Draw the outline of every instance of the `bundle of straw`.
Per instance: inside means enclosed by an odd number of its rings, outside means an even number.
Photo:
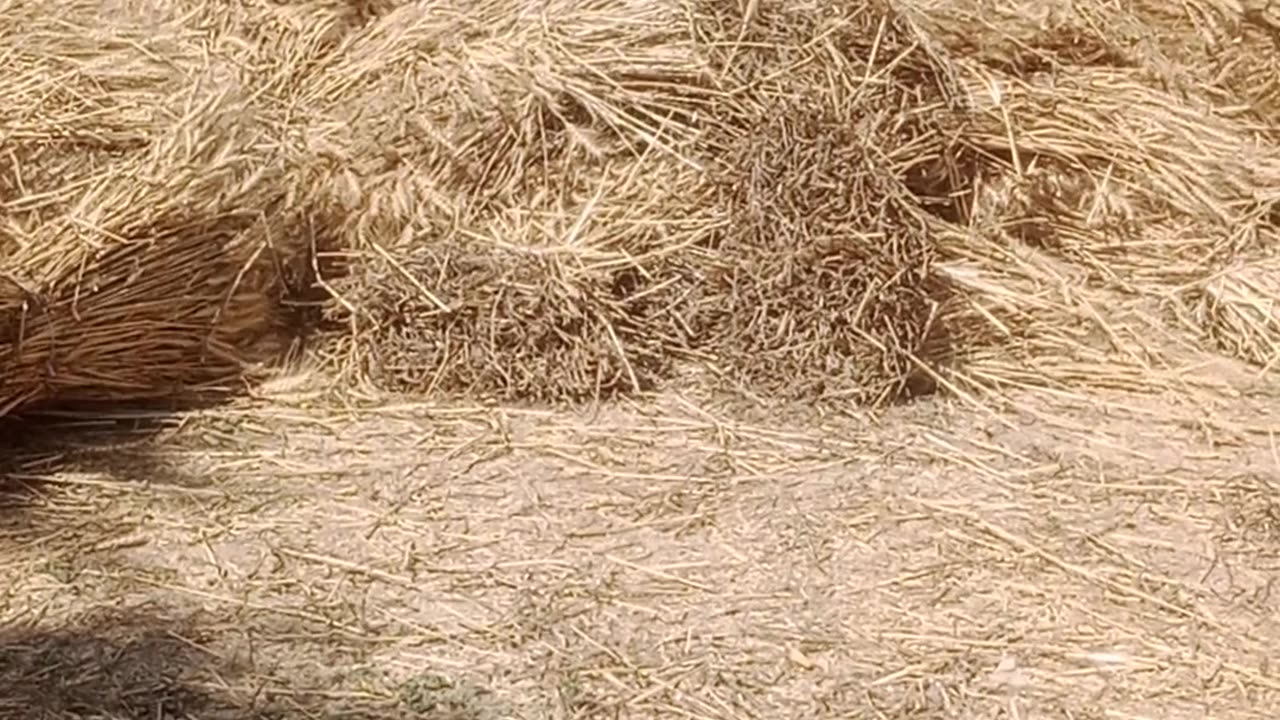
[[[963,141],[986,156],[1007,158],[1014,197],[1005,197],[998,213],[1024,240],[1056,251],[1094,269],[1094,280],[1160,295],[1175,287],[1205,279],[1240,253],[1257,247],[1270,210],[1280,199],[1280,151],[1251,132],[1247,123],[1215,113],[1207,104],[1196,107],[1152,86],[1133,71],[1108,69],[1066,70],[1025,81],[969,65],[965,76],[975,110],[964,130]]]
[[[1210,335],[1227,354],[1258,366],[1268,371],[1280,365],[1280,258],[1270,257],[1248,262],[1242,262],[1226,270],[1203,285],[1199,294],[1199,319]]]
[[[291,286],[305,284],[313,238],[306,234],[310,209],[306,197],[294,192],[287,157],[252,119],[251,107],[231,92],[211,94],[196,87],[191,95],[209,99],[191,103],[168,132],[153,139],[146,150],[108,165],[74,192],[65,209],[12,235],[16,249],[0,260],[0,271],[7,280],[6,305],[0,312],[0,415],[43,403],[159,399],[224,387],[249,365],[280,350],[281,333],[295,320],[282,304]]]
[[[717,206],[725,219],[709,254],[702,323],[708,336],[706,348],[739,384],[762,396],[881,403],[932,388],[926,368],[946,349],[938,312],[948,295],[947,284],[933,269],[936,251],[925,206],[941,212],[951,191],[950,155],[939,118],[951,112],[955,86],[948,66],[913,24],[884,2],[842,2],[835,14],[805,3],[763,6],[745,18],[726,2],[699,2],[694,26],[719,75],[726,79],[726,100],[716,107],[718,127],[708,128],[705,144]]]
[[[334,285],[333,317],[352,329],[330,352],[382,387],[532,400],[576,398],[649,388],[668,372],[688,340],[676,304],[682,270],[670,258],[698,240],[715,217],[695,204],[698,164],[685,152],[699,132],[695,120],[711,95],[707,73],[683,30],[679,4],[633,0],[406,4],[351,36],[295,93],[296,103],[323,110],[319,134],[349,169],[333,193],[351,211],[346,224],[352,272]]]

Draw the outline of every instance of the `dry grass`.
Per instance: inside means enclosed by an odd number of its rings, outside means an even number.
[[[560,399],[647,389],[665,374],[686,341],[673,303],[686,288],[673,257],[699,241],[716,218],[677,194],[697,186],[696,166],[681,160],[678,149],[694,133],[687,120],[710,92],[700,86],[704,72],[688,47],[679,45],[680,16],[661,4],[596,2],[556,8],[557,22],[542,22],[535,7],[498,3],[430,8],[408,4],[374,22],[296,91],[297,102],[328,110],[325,140],[349,167],[333,190],[350,211],[345,227],[357,270],[335,286],[334,317],[354,329],[332,353],[387,388],[460,392],[514,399]]]
[[[61,20],[36,12],[34,33],[12,53],[15,72],[5,76],[5,97],[13,111],[5,114],[4,253],[0,265],[5,287],[0,314],[0,415],[47,403],[168,398],[235,387],[246,366],[276,358],[288,346],[304,312],[288,303],[308,296],[313,270],[312,249],[327,246],[331,224],[308,186],[319,167],[292,144],[287,132],[257,115],[253,96],[230,79],[227,66],[213,61],[184,32],[148,33],[140,25],[119,33],[94,27],[94,6],[71,5]]]
[[[292,324],[282,301],[306,288],[310,248],[327,243],[315,228],[318,217],[299,211],[306,205],[286,176],[300,171],[248,118],[231,96],[219,95],[193,103],[169,130],[136,156],[126,156],[85,181],[60,209],[44,219],[38,210],[17,200],[27,226],[8,235],[14,247],[4,257],[8,294],[0,339],[6,355],[0,374],[0,408],[6,413],[47,402],[166,398],[234,380],[250,361],[264,361],[280,351],[283,328]]]
[[[1180,354],[1214,332],[1198,306],[1204,285],[1242,257],[1263,253],[1280,182],[1280,158],[1264,117],[1224,100],[1233,88],[1196,54],[1179,71],[1204,83],[1168,86],[1171,15],[1153,7],[1062,6],[1030,25],[1016,6],[844,3],[834,14],[801,5],[601,1],[584,4],[247,3],[238,10],[124,5],[111,25],[85,32],[99,15],[82,4],[60,22],[19,3],[39,41],[16,53],[13,99],[6,241],[12,303],[29,309],[10,311],[10,401],[166,394],[232,381],[261,334],[281,335],[284,302],[316,269],[331,333],[314,350],[354,385],[509,400],[571,400],[653,390],[706,366],[723,387],[744,395],[877,405],[940,387],[965,395],[1014,384],[1127,386],[1151,391],[1183,385]],[[132,248],[151,244],[174,259],[147,272],[152,284],[108,301],[115,310],[85,321],[76,287],[98,256],[66,254],[86,221]],[[186,317],[155,337],[156,356],[127,372],[111,365],[117,349],[142,342],[127,305],[178,295],[179,269],[198,266],[211,278]],[[162,239],[187,223],[218,225],[223,215],[266,217],[271,226],[223,228],[212,244],[183,231],[191,250],[220,260],[189,261]],[[188,119],[181,100],[195,86],[233,98],[214,123]],[[243,319],[210,309],[234,288],[252,297]],[[130,189],[144,172],[156,174],[170,210]],[[241,271],[266,243],[289,272]],[[1188,7],[1212,36],[1232,27],[1221,9]],[[34,309],[47,307],[45,336],[28,338]],[[33,248],[50,248],[64,266],[42,266]],[[64,312],[98,329],[72,331]],[[52,336],[85,336],[76,351]],[[1253,28],[1261,16],[1249,11],[1236,19]]]
[[[765,397],[879,404],[927,389],[934,381],[920,366],[945,360],[946,330],[937,324],[950,290],[934,270],[937,252],[925,208],[913,188],[946,171],[946,142],[940,117],[948,111],[954,90],[947,66],[931,53],[914,27],[884,6],[871,4],[861,12],[826,20],[815,7],[765,6],[745,26],[728,3],[708,2],[696,18],[699,37],[730,96],[714,110],[722,126],[708,131],[706,151],[717,207],[724,220],[707,245],[698,318],[709,354],[720,359],[737,385]]]
[[[1259,366],[1264,372],[1272,370],[1280,359],[1280,288],[1277,284],[1277,263],[1273,257],[1230,268],[1205,284],[1201,298],[1201,309],[1204,324],[1226,352]]]
[[[1205,115],[1218,95],[1163,91],[1134,61],[1140,44],[1111,59],[1058,57],[1054,82],[1027,74],[1044,70],[967,54],[923,8],[902,16],[885,4],[851,4],[832,17],[798,6],[754,5],[749,17],[733,4],[603,4],[554,10],[559,22],[511,25],[516,6],[482,6],[465,15],[404,6],[356,35],[301,97],[316,107],[361,89],[363,101],[339,105],[326,133],[353,168],[334,189],[354,211],[349,225],[357,270],[339,285],[335,316],[354,328],[328,355],[386,388],[542,401],[658,388],[691,362],[710,365],[725,386],[750,396],[878,403],[944,384],[977,392],[1009,384],[1119,386],[1152,391],[1214,382],[1181,368],[1181,355],[1210,330],[1179,321],[1195,317],[1196,289],[1243,253],[1257,251],[1275,197],[1274,151],[1260,125],[1231,106]],[[414,103],[388,110],[386,100],[408,91]],[[958,285],[948,268],[967,267]],[[1130,23],[1154,28],[1140,13]]]
[[[1274,267],[1280,158],[1272,13],[1265,2],[793,1],[702,0],[81,2],[0,3],[0,396],[0,718],[792,718],[1275,718],[1280,682],[1269,660],[1280,606],[1268,590],[1280,552],[1274,369],[1280,350]],[[227,405],[165,416],[132,403],[237,389],[247,396]]]
[[[1017,181],[1004,202],[1022,207],[985,209],[1004,218],[1026,242],[1051,248],[1087,266],[1099,279],[1139,288],[1145,286],[1168,287],[1199,278],[1226,259],[1259,245],[1258,230],[1270,221],[1269,213],[1280,192],[1280,156],[1273,145],[1260,141],[1246,125],[1176,101],[1173,95],[1145,86],[1132,71],[1107,69],[1066,73],[1029,82],[993,75],[973,77],[970,94],[986,111],[966,139],[983,152],[1007,154],[1017,159]]]

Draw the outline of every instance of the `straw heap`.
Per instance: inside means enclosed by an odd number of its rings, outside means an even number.
[[[261,361],[280,350],[278,333],[296,320],[281,304],[291,290],[306,287],[310,249],[316,238],[295,233],[309,221],[284,178],[290,169],[231,96],[220,94],[191,107],[167,134],[154,139],[146,151],[108,165],[86,181],[62,211],[11,232],[12,249],[0,265],[8,290],[0,329],[0,415],[38,403],[163,398],[209,389],[237,378],[250,362]]]
[[[1027,80],[973,72],[971,96],[987,105],[976,115],[964,140],[987,153],[1014,152],[1022,207],[1005,209],[1023,216],[1019,233],[1031,243],[1051,245],[1121,282],[1170,286],[1200,278],[1237,253],[1259,245],[1258,231],[1272,205],[1280,199],[1280,151],[1256,140],[1243,123],[1182,104],[1167,93],[1147,87],[1130,70],[1103,69],[1059,73]]]
[[[557,23],[526,22],[532,9],[510,4],[480,6],[463,15],[406,7],[372,25],[307,92],[317,105],[355,85],[368,92],[355,106],[376,108],[376,115],[347,117],[344,125],[381,140],[377,148],[347,139],[343,150],[365,177],[350,179],[340,191],[356,209],[348,226],[362,270],[337,286],[342,318],[359,328],[339,352],[383,385],[416,391],[443,390],[541,400],[652,388],[690,358],[710,359],[732,383],[774,395],[884,401],[919,383],[921,353],[943,347],[933,321],[947,290],[931,272],[933,249],[922,204],[946,201],[946,183],[922,192],[924,178],[945,174],[946,154],[934,115],[946,112],[952,81],[911,25],[882,3],[852,5],[834,18],[800,5],[744,25],[728,4],[705,3],[693,8],[693,38],[678,5],[608,1],[543,8]],[[408,114],[381,102],[409,77],[421,98]],[[840,71],[789,72],[788,67],[837,53]],[[371,56],[400,68],[396,75],[370,76]],[[821,106],[795,99],[806,91],[829,100]],[[404,55],[404,48],[427,46],[432,54]],[[867,67],[885,79],[863,79]]]
[[[995,179],[976,200],[977,224],[998,228],[1003,241],[1023,243],[1086,273],[1082,283],[1071,283],[1077,299],[1060,307],[1087,307],[1082,330],[1092,325],[1093,344],[1078,345],[1073,352],[1095,355],[1096,373],[1111,372],[1129,363],[1152,389],[1161,387],[1159,367],[1167,365],[1175,346],[1187,344],[1163,318],[1191,319],[1202,336],[1220,338],[1223,326],[1205,309],[1203,288],[1235,265],[1239,257],[1266,254],[1274,242],[1268,229],[1280,192],[1280,149],[1259,137],[1243,119],[1210,110],[1206,99],[1196,108],[1166,92],[1145,85],[1137,73],[1123,69],[1078,69],[1026,80],[970,68],[971,97],[987,102],[969,122],[964,141],[982,153],[1010,158],[987,171]],[[1254,362],[1256,353],[1228,342],[1227,353]],[[1060,349],[1053,353],[1037,350],[1035,364],[1069,355]],[[1060,328],[1073,321],[1061,317],[1050,324]],[[1118,306],[1127,319],[1110,317]],[[1047,334],[1042,325],[1033,333],[1041,338]]]
[[[945,350],[937,340],[947,331],[936,322],[949,289],[932,268],[937,254],[923,202],[941,202],[951,190],[946,181],[947,148],[939,122],[956,90],[947,71],[912,25],[885,4],[872,2],[835,17],[803,4],[764,7],[746,24],[724,3],[703,3],[698,20],[732,99],[716,108],[723,127],[709,133],[711,178],[724,222],[711,247],[704,306],[710,353],[732,369],[737,384],[765,397],[827,399],[879,403],[929,388],[933,380],[920,366],[941,360],[925,353]],[[741,33],[739,45],[724,43],[729,31]]]
[[[0,161],[1,412],[46,400],[160,396],[225,383],[295,339],[290,304],[300,292],[323,289],[330,332],[315,350],[353,382],[369,380],[386,389],[550,401],[656,389],[693,363],[710,366],[727,386],[761,397],[881,403],[935,387],[1104,384],[1157,389],[1177,369],[1165,347],[1215,339],[1227,353],[1267,366],[1271,321],[1231,286],[1244,259],[1274,257],[1273,211],[1280,198],[1280,152],[1264,73],[1275,58],[1252,51],[1271,41],[1269,15],[1254,3],[1131,4],[853,0],[831,3],[646,2],[631,0],[528,2],[245,3],[243,7],[129,5],[133,26],[99,33],[100,7],[77,1],[59,21],[28,2],[5,6],[27,28],[0,27],[14,41],[0,127],[7,149]]]
[[[311,105],[332,107],[331,141],[354,170],[334,190],[351,211],[346,227],[353,255],[351,276],[335,285],[334,317],[355,330],[333,352],[384,387],[417,392],[445,391],[513,399],[553,400],[648,389],[669,373],[681,348],[689,345],[677,300],[683,271],[671,258],[705,235],[714,218],[680,195],[697,189],[697,170],[679,154],[697,131],[687,123],[709,95],[704,70],[681,35],[680,17],[673,5],[609,2],[552,4],[495,3],[435,8],[407,5],[375,22],[301,92]],[[557,22],[541,21],[544,10]]]

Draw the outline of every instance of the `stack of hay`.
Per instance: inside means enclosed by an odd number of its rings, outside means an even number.
[[[312,238],[304,232],[311,209],[297,166],[268,129],[255,122],[252,106],[218,78],[216,87],[191,86],[191,76],[217,77],[216,68],[203,67],[199,49],[144,33],[112,33],[71,25],[69,18],[46,18],[45,28],[27,35],[4,85],[3,131],[9,151],[0,189],[4,224],[0,263],[0,416],[49,404],[167,399],[229,388],[247,368],[276,354],[299,318],[282,301],[306,284]]]
[[[884,401],[930,384],[926,367],[950,352],[946,329],[937,322],[950,298],[944,280],[933,271],[934,251],[925,203],[945,204],[951,188],[938,114],[946,114],[954,86],[947,67],[885,2],[852,3],[834,18],[815,3],[763,9],[745,22],[736,4],[600,0],[590,3],[488,3],[465,8],[405,6],[358,32],[301,93],[351,135],[331,135],[353,171],[335,193],[353,212],[346,230],[358,255],[357,271],[335,285],[339,317],[355,329],[334,352],[360,374],[397,390],[477,394],[509,400],[578,398],[653,388],[692,359],[710,362],[729,385],[772,396]]]
[[[696,30],[728,92],[715,109],[718,126],[709,128],[705,144],[717,209],[724,219],[709,248],[701,317],[710,350],[738,384],[758,395],[780,399],[821,399],[877,404],[934,388],[937,367],[949,355],[958,324],[948,311],[953,289],[936,270],[937,253],[931,213],[948,212],[955,173],[942,121],[957,110],[950,68],[912,24],[885,3],[849,3],[848,12],[833,16],[805,3],[762,5],[746,19],[726,2],[700,2]]]
[[[674,4],[611,0],[586,3],[505,2],[407,5],[377,20],[345,46],[299,94],[308,107],[328,108],[329,140],[351,170],[334,194],[351,214],[345,228],[356,266],[346,279],[335,283],[334,317],[353,328],[332,351],[355,373],[391,390],[481,395],[509,400],[573,399],[653,388],[691,343],[680,303],[689,283],[676,257],[705,237],[716,218],[698,206],[698,168],[688,153],[709,95],[707,73],[682,36],[680,12]]]
[[[1053,2],[1043,18],[995,12],[1008,3],[857,0],[741,4],[733,0],[572,0],[342,4],[320,0],[233,16],[213,7],[196,12],[225,62],[207,64],[204,48],[161,33],[80,41],[46,21],[8,75],[0,131],[13,148],[0,179],[0,414],[52,400],[142,399],[230,385],[250,365],[276,355],[296,320],[285,301],[312,284],[316,250],[342,237],[344,274],[323,276],[328,318],[343,327],[324,348],[332,362],[389,390],[549,401],[655,389],[692,361],[711,367],[725,385],[760,397],[881,403],[935,388],[1100,384],[1155,387],[1168,360],[1151,338],[1178,332],[1167,316],[1194,317],[1232,353],[1260,364],[1274,361],[1274,318],[1220,280],[1246,257],[1273,257],[1272,209],[1280,197],[1280,155],[1274,130],[1256,111],[1227,107],[1227,98],[1264,92],[1242,64],[1212,80],[1210,54],[1176,68],[1168,58],[1187,39],[1158,24],[1168,8]],[[194,77],[239,92],[191,89]],[[195,106],[179,98],[219,98]]]
[[[1161,6],[1057,3],[1044,18],[1013,14],[993,25],[986,0],[948,5],[861,0],[836,3],[641,2],[637,0],[465,3],[460,0],[387,9],[310,60],[288,98],[317,118],[311,130],[348,169],[330,193],[347,211],[346,234],[355,272],[333,283],[332,315],[350,328],[331,350],[354,372],[395,390],[476,394],[504,399],[559,400],[654,388],[692,359],[710,364],[730,386],[761,396],[879,403],[930,388],[939,379],[978,385],[1097,384],[1155,388],[1170,361],[1153,337],[1176,334],[1164,315],[1199,302],[1203,288],[1241,255],[1265,251],[1268,211],[1280,195],[1280,157],[1251,113],[1224,107],[1235,86],[1205,81],[1212,57],[1174,67],[1170,50],[1187,44]]]
[[[1240,18],[1208,6],[1136,3],[1123,9],[1103,3],[990,3],[984,0],[944,3],[912,1],[912,17],[952,55],[970,106],[953,131],[964,157],[976,158],[967,208],[940,247],[945,268],[957,267],[959,284],[971,283],[976,306],[1007,313],[987,325],[997,330],[1012,316],[1022,324],[999,353],[968,352],[966,372],[986,385],[1116,386],[1137,390],[1161,390],[1188,382],[1216,383],[1180,366],[1185,348],[1213,336],[1224,351],[1245,361],[1261,362],[1257,343],[1227,332],[1238,340],[1223,343],[1223,317],[1250,318],[1254,338],[1267,327],[1241,293],[1219,292],[1243,258],[1273,255],[1272,215],[1280,194],[1280,150],[1275,143],[1277,123],[1239,98],[1250,94],[1238,84],[1242,45],[1215,55],[1208,46],[1245,20],[1246,43],[1257,40],[1248,11]],[[1188,38],[1188,12],[1212,32],[1202,38]],[[1194,321],[1194,336],[1184,332],[1187,319]]]

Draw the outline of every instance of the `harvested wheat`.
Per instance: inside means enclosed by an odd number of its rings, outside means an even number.
[[[983,223],[999,222],[1013,235],[1091,269],[1093,283],[1153,297],[1166,297],[1172,289],[1208,278],[1242,252],[1253,252],[1265,244],[1262,234],[1272,208],[1280,201],[1280,151],[1257,136],[1245,122],[1192,105],[1148,84],[1137,72],[1119,69],[1075,69],[1024,81],[968,63],[963,72],[974,111],[960,132],[974,154],[1001,160],[987,163],[986,173],[997,178],[986,186],[1000,188],[974,203]]]
[[[408,227],[398,239],[364,239],[370,255],[360,261],[358,285],[344,283],[343,299],[356,308],[354,319],[369,331],[344,337],[347,348],[334,351],[355,356],[358,369],[382,387],[420,393],[440,392],[514,400],[551,401],[595,397],[653,389],[692,343],[681,295],[689,287],[678,257],[703,238],[714,219],[684,210],[634,177],[647,168],[639,162],[581,184],[488,218],[459,221],[457,215]],[[646,175],[675,188],[687,183],[685,169],[667,166],[668,176],[651,169]]]
[[[0,165],[0,408],[47,400],[154,396],[232,382],[248,362],[265,357],[290,320],[281,300],[323,262],[308,262],[315,225],[340,238],[343,272],[322,277],[329,319],[343,327],[322,350],[357,376],[396,390],[557,401],[654,388],[689,360],[711,363],[730,384],[756,395],[881,403],[950,378],[959,385],[1137,385],[1166,371],[1153,304],[1200,286],[1206,314],[1224,312],[1230,292],[1206,281],[1272,242],[1265,230],[1280,199],[1280,155],[1266,118],[1225,98],[1271,92],[1233,45],[1216,71],[1207,54],[1169,74],[1161,65],[1191,37],[1173,21],[1194,15],[1217,42],[1231,18],[1199,0],[1172,9],[1151,3],[1049,3],[1043,16],[1023,13],[1030,3],[861,0],[740,3],[735,0],[658,0],[237,3],[237,7],[121,2],[136,26],[103,34],[91,27],[98,8],[73,0],[61,22],[27,2],[4,5],[32,29],[12,50]],[[196,110],[183,105],[194,81],[239,88],[244,99]],[[1261,21],[1243,10],[1252,41]]]
[[[1199,317],[1204,327],[1226,353],[1269,371],[1280,364],[1280,258],[1275,256],[1235,265],[1204,284],[1198,296]]]
[[[647,389],[663,378],[692,342],[682,324],[680,295],[688,286],[676,256],[699,241],[716,218],[697,204],[698,166],[685,151],[701,129],[694,121],[711,96],[708,75],[683,29],[677,3],[598,0],[591,2],[506,2],[406,5],[367,25],[296,91],[300,102],[324,109],[324,140],[349,168],[331,191],[349,211],[346,223],[351,273],[334,285],[333,318],[352,329],[328,351],[351,369],[392,390],[478,395],[513,400],[560,400]]]
[[[694,28],[726,85],[728,99],[716,107],[719,126],[708,130],[705,155],[723,222],[709,253],[703,320],[710,339],[707,349],[740,385],[762,395],[878,404],[932,388],[933,379],[925,369],[947,355],[939,313],[950,291],[933,269],[936,251],[926,206],[940,212],[953,190],[952,158],[938,118],[954,111],[955,84],[945,59],[936,55],[916,27],[885,2],[846,3],[834,14],[804,3],[764,6],[744,22],[726,2],[700,2]]]
[[[0,415],[41,403],[156,399],[221,388],[238,377],[250,362],[268,359],[293,319],[282,303],[291,288],[304,286],[311,246],[307,197],[296,194],[287,174],[299,171],[251,119],[250,107],[221,92],[192,105],[169,132],[154,138],[146,151],[105,167],[68,198],[66,209],[36,223],[32,218],[12,240],[18,248],[3,258],[0,267],[15,290],[0,319]]]
[[[201,65],[200,48],[171,34],[125,26],[104,33],[96,28],[101,3],[77,0],[59,5],[59,15],[52,14],[45,3],[10,2],[0,7],[0,42],[5,70],[0,79],[0,218],[15,222],[14,217],[64,206],[66,197],[82,190],[82,184],[113,161],[144,149],[182,108],[172,101],[190,83],[183,70]]]

